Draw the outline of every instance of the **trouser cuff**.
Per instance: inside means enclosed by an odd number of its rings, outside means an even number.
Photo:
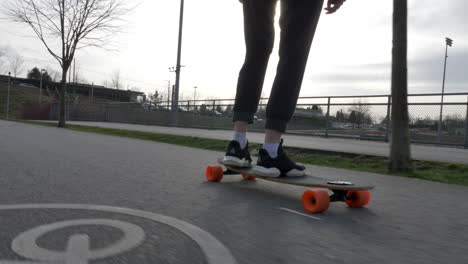
[[[233,122],[238,121],[244,121],[249,123],[247,124],[252,124],[254,119],[254,114],[256,113],[246,112],[234,112],[233,115]]]
[[[280,132],[283,133],[286,131],[287,126],[287,122],[282,120],[276,119],[267,119],[266,122],[265,128],[275,130]]]

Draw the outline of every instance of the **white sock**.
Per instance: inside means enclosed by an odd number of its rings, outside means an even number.
[[[242,132],[235,131],[233,135],[233,140],[236,140],[240,145],[243,150],[246,147],[247,141],[246,133]]]
[[[264,142],[263,147],[268,153],[271,158],[276,158],[278,155],[278,150],[280,143],[265,143]]]

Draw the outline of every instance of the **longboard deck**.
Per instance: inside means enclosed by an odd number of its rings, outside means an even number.
[[[326,188],[334,190],[351,190],[370,190],[375,187],[371,185],[365,185],[353,183],[347,181],[339,180],[329,180],[325,179],[315,176],[310,175],[306,175],[302,177],[267,177],[258,175],[253,172],[252,168],[245,168],[226,165],[223,163],[221,157],[217,162],[226,167],[229,171],[250,176],[253,176],[265,180],[279,183],[295,185],[307,187],[311,187]]]

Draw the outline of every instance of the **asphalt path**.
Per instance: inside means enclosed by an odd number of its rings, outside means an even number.
[[[368,208],[350,209],[343,203],[333,203],[327,212],[311,215],[304,212],[301,203],[301,196],[305,188],[262,181],[243,181],[240,176],[226,176],[221,183],[205,182],[204,171],[206,166],[214,163],[222,153],[176,146],[167,144],[74,131],[55,128],[0,121],[0,183],[3,188],[0,194],[0,263],[49,263],[60,260],[75,263],[467,263],[468,218],[468,187],[398,177],[312,166],[307,166],[308,172],[329,179],[336,179],[373,184],[372,200]]]
[[[328,138],[288,134],[284,136],[286,146],[323,150],[329,151],[371,155],[388,157],[390,147],[389,143],[364,140],[333,138]],[[232,132],[227,130],[212,130],[191,128],[171,127],[147,125],[128,124],[122,123],[101,122],[69,121],[68,124],[73,124],[122,129],[151,132],[208,138],[217,139],[230,139],[232,136]],[[449,147],[412,144],[411,149],[412,158],[418,160],[437,161],[451,163],[468,164],[468,149]],[[262,143],[264,138],[264,133],[250,132],[248,136],[251,142]]]

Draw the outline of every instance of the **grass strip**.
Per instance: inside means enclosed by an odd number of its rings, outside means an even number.
[[[388,165],[388,158],[375,156],[332,152],[319,150],[285,147],[289,157],[294,160],[301,163],[329,167],[383,174],[428,180],[452,184],[456,184],[468,186],[468,165],[427,161],[413,161],[414,171],[410,173],[389,173],[387,169]],[[181,146],[224,152],[228,142],[227,140],[210,139],[204,138],[186,136],[163,134],[148,132],[77,125],[67,125],[67,129],[85,132],[124,137],[129,138],[152,141],[173,144]],[[23,123],[53,127],[57,127],[56,123],[16,120],[15,121]],[[256,156],[256,150],[262,145],[253,143],[250,146]]]

